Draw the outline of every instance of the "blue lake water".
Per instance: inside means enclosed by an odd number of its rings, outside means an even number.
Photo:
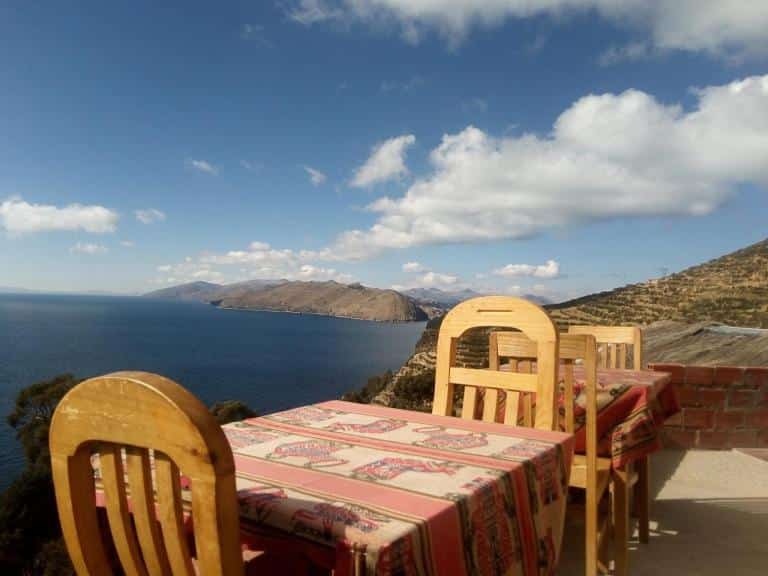
[[[67,371],[83,378],[119,370],[145,370],[168,376],[189,389],[208,405],[217,400],[241,399],[261,413],[338,397],[344,392],[363,385],[368,377],[398,367],[409,357],[424,327],[424,323],[379,323],[295,314],[222,310],[203,304],[116,297],[0,294],[0,487],[4,488],[23,465],[23,456],[11,428],[5,422],[19,388]]]

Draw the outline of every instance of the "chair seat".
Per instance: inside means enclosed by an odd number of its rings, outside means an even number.
[[[585,455],[574,455],[572,463],[569,485],[571,487],[583,489],[587,489],[587,460]],[[610,458],[597,458],[597,494],[601,496],[609,484],[611,472],[611,462]]]

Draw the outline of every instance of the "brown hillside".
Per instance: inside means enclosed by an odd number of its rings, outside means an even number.
[[[674,320],[692,322],[711,321],[746,327],[768,327],[768,239],[740,250],[662,278],[619,288],[546,307],[559,324],[647,324],[661,320]]]
[[[223,308],[229,308],[280,311],[325,315],[379,321],[401,321],[426,320],[426,314],[408,298],[395,291],[364,287],[359,284],[348,285],[330,281],[328,282],[290,282],[232,296],[226,295],[213,303]]]

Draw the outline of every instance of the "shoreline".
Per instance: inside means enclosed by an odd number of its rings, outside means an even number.
[[[351,316],[336,315],[332,314],[317,312],[300,311],[292,310],[282,310],[263,308],[247,308],[239,307],[221,306],[209,303],[213,307],[220,310],[255,312],[284,313],[298,315],[307,315],[349,320],[371,322],[382,324],[386,323],[391,324],[400,324],[411,323],[428,322],[430,319],[420,320],[381,320]]]

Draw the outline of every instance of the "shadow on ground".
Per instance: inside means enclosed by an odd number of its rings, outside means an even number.
[[[652,483],[651,540],[647,545],[638,543],[636,532],[630,543],[630,576],[664,575],[717,576],[724,575],[755,576],[768,574],[768,463],[739,452],[670,452],[657,453],[652,460]],[[559,573],[565,575],[584,574],[583,524],[576,519],[568,518]]]

